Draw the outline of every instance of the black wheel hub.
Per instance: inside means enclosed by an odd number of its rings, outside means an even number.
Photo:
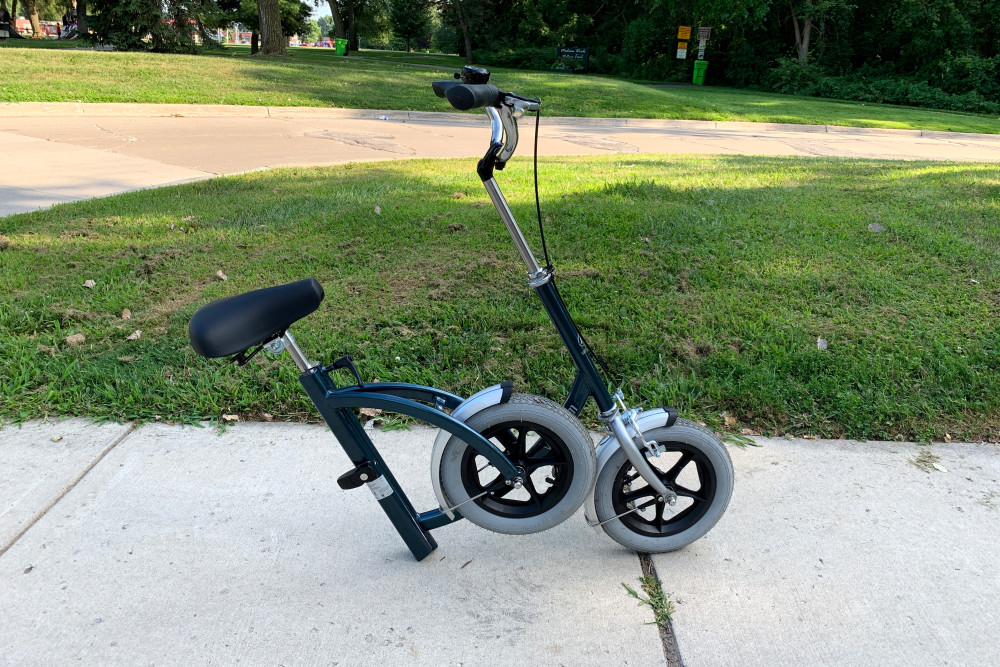
[[[516,518],[525,518],[539,515],[555,507],[568,491],[573,477],[573,462],[568,448],[559,437],[547,428],[530,422],[512,421],[491,426],[482,432],[483,437],[497,445],[517,468],[523,484],[520,490],[508,484],[492,465],[470,447],[465,450],[461,463],[462,484],[471,499],[487,491],[487,494],[473,502],[489,512],[497,515]]]
[[[671,506],[645,482],[631,464],[627,460],[618,471],[612,489],[612,504],[615,515],[622,515],[620,521],[635,533],[656,537],[662,537],[680,533],[694,525],[708,510],[714,498],[717,484],[714,468],[704,453],[696,447],[679,442],[658,443],[665,454],[648,460],[662,483],[677,496],[677,506]],[[672,453],[678,455],[667,458]]]

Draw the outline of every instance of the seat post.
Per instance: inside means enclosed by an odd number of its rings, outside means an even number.
[[[306,372],[317,365],[310,362],[297,344],[293,335],[288,330],[280,339],[301,372]]]

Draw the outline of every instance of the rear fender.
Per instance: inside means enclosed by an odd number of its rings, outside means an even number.
[[[471,396],[460,404],[451,414],[452,418],[464,423],[468,418],[487,408],[508,402],[513,392],[513,384],[508,381],[482,390]],[[436,438],[431,455],[431,481],[434,492],[441,509],[450,519],[454,520],[456,512],[446,510],[448,503],[443,493],[440,482],[439,473],[445,446],[453,435],[444,429],[440,429]]]

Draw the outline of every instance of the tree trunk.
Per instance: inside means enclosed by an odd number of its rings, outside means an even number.
[[[808,61],[809,47],[811,33],[812,21],[811,16],[803,19],[801,29],[799,20],[795,12],[794,6],[789,1],[789,6],[792,12],[793,25],[795,37],[797,57],[801,65],[806,65]],[[811,8],[811,2],[806,4]]]
[[[354,0],[347,0],[348,14],[348,20],[349,24],[348,28],[349,32],[348,38],[349,42],[349,49],[355,51],[359,50],[358,38],[355,15]]]
[[[77,10],[77,32],[80,37],[83,38],[87,37],[88,33],[88,27],[86,9],[87,5],[86,0],[77,0],[76,6]]]
[[[328,0],[334,25],[334,37],[344,39],[346,35],[343,22],[338,5],[337,0]]]
[[[278,4],[277,0],[257,0],[261,38],[260,55],[286,55],[285,39],[282,33]]]
[[[460,0],[454,0],[457,14],[464,39],[466,55],[466,62],[471,65],[473,63],[472,48],[467,25],[464,16],[461,5]]]
[[[255,29],[251,35],[251,40],[250,49],[251,47],[250,55],[256,55],[259,50],[259,34]]]
[[[41,38],[43,35],[39,21],[39,17],[37,9],[37,0],[25,0],[24,3],[26,12],[30,20],[32,28],[32,38]]]

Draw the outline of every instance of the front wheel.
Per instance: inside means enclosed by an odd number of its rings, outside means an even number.
[[[647,440],[657,442],[664,453],[657,457],[648,457],[648,462],[666,487],[673,490],[677,497],[676,505],[671,506],[646,483],[628,460],[623,450],[619,449],[612,454],[598,472],[595,490],[595,504],[598,518],[607,534],[620,544],[636,551],[655,553],[677,550],[699,539],[713,527],[727,508],[733,489],[734,474],[731,460],[723,444],[708,430],[690,421],[679,419],[673,426],[651,429],[644,433]]]

